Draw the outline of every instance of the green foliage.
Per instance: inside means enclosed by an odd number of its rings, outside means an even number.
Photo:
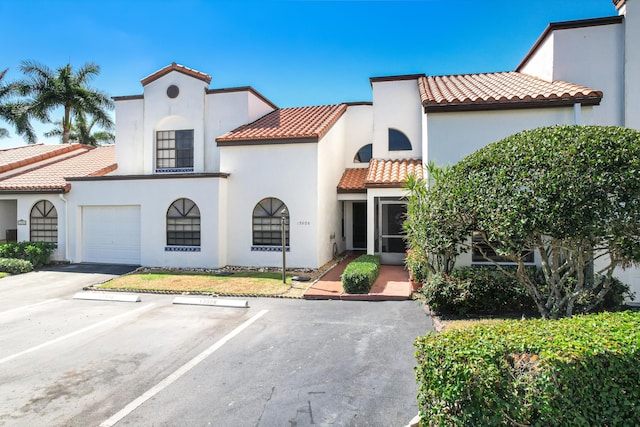
[[[36,143],[36,137],[33,128],[29,122],[28,111],[28,105],[17,98],[18,92],[17,84],[2,82],[8,70],[8,69],[0,71],[0,119],[12,125],[17,133],[23,136],[28,143]],[[0,138],[9,136],[9,132],[5,128],[0,128]]]
[[[541,315],[548,318],[569,317],[584,294],[593,293],[592,305],[597,305],[610,290],[615,267],[631,265],[640,261],[640,132],[628,128],[595,126],[556,126],[525,131],[491,144],[468,156],[445,173],[429,190],[428,203],[420,205],[428,217],[442,219],[429,222],[427,229],[436,228],[435,234],[481,232],[484,242],[501,256],[518,265],[516,272],[505,270],[526,287],[532,296]],[[527,273],[522,252],[527,249],[533,250],[539,258],[545,279],[542,284]],[[468,247],[474,243],[466,241]]]
[[[32,263],[26,260],[9,258],[0,258],[0,272],[3,272],[11,274],[20,274],[32,271],[33,267]],[[2,277],[1,273],[0,277]]]
[[[25,241],[21,242],[13,242],[0,245],[0,258],[10,258],[22,260],[25,260],[32,264],[33,268],[38,268],[48,263],[49,259],[55,248],[55,244],[47,242],[32,242]]]
[[[418,401],[423,426],[496,426],[513,425],[570,427],[575,426],[636,426],[640,421],[640,312],[619,312],[577,316],[556,321],[545,320],[505,321],[498,324],[451,331],[418,338],[416,342]]]
[[[528,312],[536,308],[534,303],[526,288],[516,280],[493,267],[487,266],[480,267],[472,266],[454,270],[450,275],[440,274],[434,274],[425,282],[419,292],[425,296],[426,303],[436,314],[476,314],[518,312]],[[541,272],[534,267],[528,267],[533,270],[529,274],[541,276]]]
[[[426,272],[448,274],[453,270],[456,258],[464,249],[461,245],[467,238],[469,231],[460,223],[459,219],[450,214],[453,200],[447,197],[441,197],[440,193],[431,190],[427,185],[426,181],[417,179],[411,175],[408,179],[405,187],[409,192],[407,199],[407,215],[403,226],[405,233],[405,239],[411,252],[407,260],[407,266],[412,276],[424,280]],[[450,172],[450,168],[438,168],[432,162],[428,166],[429,177],[434,185],[444,182],[446,177]]]
[[[364,294],[368,293],[379,274],[379,257],[374,255],[361,255],[347,265],[341,277],[343,288],[346,293],[357,294]]]

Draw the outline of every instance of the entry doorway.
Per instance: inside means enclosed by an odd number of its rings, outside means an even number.
[[[357,249],[366,250],[367,246],[367,202],[352,202],[352,245],[353,249]]]
[[[397,200],[379,200],[377,216],[378,222],[377,227],[379,232],[378,239],[378,245],[381,264],[400,265],[404,264],[406,253],[406,246],[404,236],[403,223],[405,219],[407,210],[407,205],[405,201]]]

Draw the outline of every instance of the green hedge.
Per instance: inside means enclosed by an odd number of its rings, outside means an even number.
[[[423,426],[497,426],[510,425],[545,426],[640,426],[640,312],[627,311],[578,316],[555,321],[543,320],[505,321],[495,325],[448,331],[419,338],[416,342],[418,403]]]
[[[55,248],[55,244],[47,242],[32,242],[25,241],[21,242],[13,242],[0,245],[0,258],[11,258],[29,261],[33,266],[33,268],[37,268],[41,267],[49,262],[49,259]]]
[[[347,265],[341,277],[344,291],[351,294],[364,294],[368,293],[379,274],[379,257],[374,255],[361,255]]]
[[[0,258],[0,272],[3,272],[11,274],[19,274],[29,272],[33,270],[33,266],[31,262],[24,260],[8,258]]]
[[[508,276],[493,266],[469,266],[454,270],[450,275],[434,274],[425,281],[419,292],[425,297],[425,301],[434,313],[459,315],[470,314],[478,314],[537,311],[535,304],[526,288],[516,280]],[[605,299],[594,311],[611,310],[619,309],[624,302],[625,296],[630,296],[629,287],[618,280],[614,278],[611,288]],[[594,293],[585,293],[584,297],[577,301],[575,312],[579,312],[591,303]],[[544,277],[542,271],[536,267],[529,267],[529,276],[535,278],[540,283],[544,283]]]

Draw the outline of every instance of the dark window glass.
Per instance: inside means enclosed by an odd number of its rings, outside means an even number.
[[[408,151],[412,150],[412,146],[410,141],[406,135],[402,132],[393,128],[389,128],[388,134],[388,138],[389,144],[388,146],[390,151]]]
[[[491,262],[484,257],[483,253],[492,261],[500,263],[513,263],[513,261],[499,255],[495,251],[485,240],[482,233],[478,232],[473,232],[473,239],[472,262]],[[524,251],[520,254],[525,263],[534,263],[534,253],[531,251]],[[498,245],[492,242],[492,246],[496,247]]]
[[[367,144],[359,149],[354,158],[354,162],[367,163],[371,160],[372,156],[372,144]]]
[[[46,200],[41,200],[34,205],[30,213],[30,241],[38,241],[57,243],[58,231],[58,220],[57,211],[52,203]]]
[[[268,246],[282,246],[282,223],[283,209],[285,212],[285,245],[289,246],[289,216],[287,207],[283,202],[275,198],[266,198],[259,202],[255,207],[253,213],[253,221],[252,225],[253,237],[253,245]]]
[[[167,245],[174,246],[200,246],[200,239],[201,221],[199,209],[195,203],[189,199],[181,198],[172,203],[167,212]]]
[[[188,168],[193,167],[193,130],[176,130],[174,131],[158,131],[156,134],[156,169],[177,168]]]

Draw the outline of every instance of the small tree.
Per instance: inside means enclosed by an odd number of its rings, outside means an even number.
[[[496,263],[497,267],[518,280],[529,290],[542,316],[546,319],[572,315],[575,302],[588,296],[591,302],[587,310],[601,302],[610,289],[614,268],[627,267],[640,261],[640,132],[620,127],[578,126],[557,126],[524,131],[487,146],[459,162],[437,182],[428,201],[449,201],[444,212],[437,203],[435,212],[444,215],[437,230],[443,234],[449,224],[456,224],[455,232],[476,230],[496,253],[517,265],[517,269],[505,269]],[[534,250],[540,258],[546,283],[538,283],[527,271],[523,254],[527,250]],[[433,208],[426,203],[423,208],[430,212]],[[493,262],[492,258],[483,253],[486,259]],[[474,244],[467,240],[469,247]]]
[[[409,176],[405,187],[408,191],[407,217],[404,223],[405,239],[410,252],[407,257],[407,265],[415,280],[420,281],[426,279],[426,274],[444,273],[449,274],[453,270],[457,256],[466,249],[462,245],[468,235],[468,231],[461,220],[451,210],[452,199],[441,197],[442,191],[435,191],[435,184],[442,186],[446,185],[444,178],[449,172],[450,168],[441,168],[430,162],[427,168],[430,186],[427,181],[416,179],[414,175]]]

